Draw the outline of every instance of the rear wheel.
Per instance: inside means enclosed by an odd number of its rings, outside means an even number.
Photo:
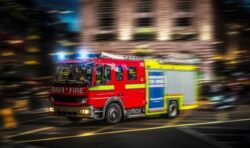
[[[120,122],[122,118],[122,110],[120,106],[121,105],[119,105],[116,103],[111,103],[107,108],[105,114],[105,119],[107,123],[111,124],[115,124]]]
[[[177,101],[171,100],[173,101],[169,101],[168,108],[168,118],[175,118],[178,114],[178,105]]]

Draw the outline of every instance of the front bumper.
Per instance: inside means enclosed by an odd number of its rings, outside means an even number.
[[[72,107],[68,106],[59,106],[53,105],[55,106],[51,107],[50,111],[54,113],[55,115],[60,116],[70,117],[85,118],[94,118],[94,108],[91,106]]]

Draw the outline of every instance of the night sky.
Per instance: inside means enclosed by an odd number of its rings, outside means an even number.
[[[38,5],[38,6],[42,8],[46,7],[47,8],[50,10],[56,10],[62,12],[60,13],[56,13],[58,17],[59,17],[62,22],[68,23],[71,31],[80,31],[80,27],[79,22],[80,22],[79,11],[79,7],[80,0],[34,0]]]

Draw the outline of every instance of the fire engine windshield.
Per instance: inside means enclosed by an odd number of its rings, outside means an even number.
[[[90,85],[92,81],[92,77],[93,65],[95,64],[91,63],[86,63],[84,64],[60,64],[56,66],[54,76],[54,83],[74,83],[86,85]]]

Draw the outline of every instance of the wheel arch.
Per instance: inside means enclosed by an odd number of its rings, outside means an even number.
[[[179,113],[180,111],[180,100],[177,98],[171,98],[167,100],[167,109],[168,107],[170,103],[170,102],[175,101],[177,104],[177,109]]]
[[[120,106],[122,110],[122,116],[126,115],[125,114],[125,107],[123,101],[118,97],[112,97],[108,99],[107,100],[104,105],[103,110],[103,116],[102,114],[103,120],[105,118],[106,110],[109,104],[110,105],[112,103],[117,103],[119,106],[120,104]]]
[[[178,106],[176,107],[178,107],[178,111],[180,111],[183,105],[184,99],[184,98],[183,94],[173,94],[175,95],[170,94],[166,96],[165,99],[167,105],[167,109],[169,104],[171,101],[176,101]]]

